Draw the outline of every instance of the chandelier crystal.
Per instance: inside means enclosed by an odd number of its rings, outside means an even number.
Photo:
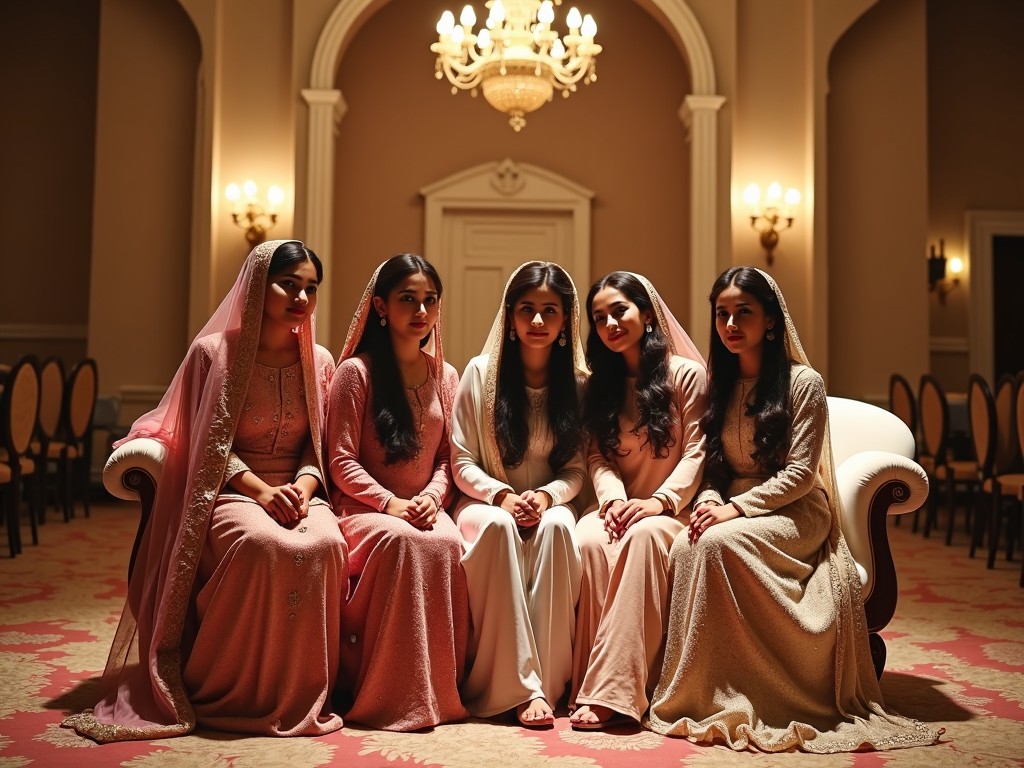
[[[437,25],[438,41],[430,46],[437,55],[435,77],[440,80],[445,76],[452,85],[452,94],[468,89],[475,97],[478,87],[490,105],[509,116],[510,124],[517,133],[525,126],[525,115],[551,100],[556,89],[567,99],[580,81],[587,83],[597,81],[595,58],[603,49],[594,42],[597,25],[590,14],[582,16],[574,6],[565,17],[569,32],[561,37],[552,28],[555,5],[560,5],[561,0],[489,0],[484,4],[490,11],[484,27],[474,34],[476,15],[471,5],[463,7],[457,26],[453,12],[445,10]]]

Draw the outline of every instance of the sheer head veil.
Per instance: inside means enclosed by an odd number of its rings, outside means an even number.
[[[686,332],[670,310],[658,292],[647,278],[640,274],[631,272],[630,274],[640,282],[648,295],[656,316],[659,325],[669,341],[672,354],[678,355],[699,363],[702,367],[706,367],[705,360]]]
[[[489,473],[496,479],[507,484],[507,479],[497,440],[494,418],[496,404],[501,363],[505,352],[505,342],[511,323],[508,305],[509,292],[519,274],[525,269],[536,267],[551,267],[562,272],[572,290],[571,308],[566,318],[573,363],[578,378],[584,378],[589,374],[580,335],[580,303],[576,287],[570,275],[559,265],[550,262],[530,261],[522,264],[513,271],[507,281],[495,316],[481,353],[488,355],[484,384],[485,405],[482,415],[486,466]]]
[[[394,260],[415,254],[402,254],[386,260],[377,266],[363,292],[347,331],[344,345],[338,363],[355,356],[366,332],[368,322],[375,321],[376,317],[373,307],[373,298],[376,292],[379,277],[384,267]],[[442,344],[442,332],[443,300],[439,295],[437,320],[422,351],[433,360],[435,374],[434,379],[440,396],[440,400],[445,420],[445,433],[448,434],[451,405],[454,392],[450,390],[444,374],[444,362]]]
[[[129,582],[128,596],[107,661],[101,686],[104,698],[95,708],[65,721],[84,734],[100,742],[179,735],[191,731],[196,720],[181,678],[183,634],[190,608],[193,585],[213,506],[221,487],[238,417],[243,407],[259,343],[269,268],[275,250],[288,240],[260,243],[247,257],[232,288],[190,345],[189,351],[156,409],[140,417],[122,442],[144,436],[161,442],[166,448],[161,478]],[[297,329],[311,432],[318,459],[324,406],[317,381],[314,320],[310,313]]]

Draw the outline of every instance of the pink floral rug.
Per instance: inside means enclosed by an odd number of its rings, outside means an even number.
[[[939,746],[890,752],[831,756],[743,753],[666,738],[631,727],[607,733],[574,733],[563,716],[551,731],[528,731],[517,726],[478,721],[443,726],[426,733],[398,734],[351,727],[322,738],[268,739],[204,732],[181,738],[99,746],[59,726],[64,715],[89,705],[123,602],[127,557],[138,516],[135,504],[95,505],[91,519],[76,518],[68,525],[53,518],[41,530],[41,542],[13,560],[0,559],[0,768],[23,766],[127,766],[131,768],[305,766],[389,766],[609,768],[628,766],[714,768],[734,765],[925,768],[948,765],[1024,767],[1024,589],[1019,587],[1020,561],[1008,563],[1001,556],[994,571],[985,569],[984,558],[968,559],[964,534],[948,548],[940,537],[926,540],[905,525],[890,528],[902,588],[896,617],[884,633],[890,655],[882,686],[890,708],[946,730]]]

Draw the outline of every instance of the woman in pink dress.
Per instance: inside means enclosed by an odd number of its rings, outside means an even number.
[[[840,527],[839,503],[829,436],[827,399],[821,376],[809,366],[779,287],[769,275],[751,267],[732,267],[720,276],[711,290],[711,372],[708,410],[702,422],[707,438],[706,484],[697,499],[687,533],[676,538],[670,553],[672,578],[667,649],[647,725],[657,732],[747,750],[828,753],[934,744],[938,734],[922,723],[886,712],[870,655],[859,576]]]
[[[577,619],[570,725],[577,730],[598,730],[620,721],[639,721],[646,711],[663,652],[668,599],[668,551],[680,531],[700,480],[705,445],[698,424],[704,410],[706,373],[701,356],[647,279],[629,272],[614,272],[598,280],[589,291],[586,305],[591,327],[587,342],[587,356],[592,372],[583,402],[583,418],[591,437],[589,468],[598,503],[577,525],[576,533],[583,557],[583,576]]]
[[[458,530],[446,511],[453,495],[449,456],[449,422],[458,375],[442,358],[440,331],[441,281],[434,267],[418,255],[404,253],[383,263],[372,276],[351,324],[329,396],[327,448],[332,500],[349,547],[350,596],[343,612],[344,629],[339,696],[348,706],[348,720],[379,729],[409,732],[468,717],[457,692],[464,668],[469,626],[466,582],[460,563],[462,548]]]
[[[272,241],[257,246],[247,259],[233,288],[197,337],[158,407],[135,422],[126,440],[145,436],[163,443],[166,453],[154,504],[129,583],[128,599],[111,649],[102,683],[104,697],[93,709],[67,719],[66,724],[99,742],[160,738],[188,733],[196,726],[266,735],[319,735],[339,729],[343,720],[331,711],[331,696],[339,655],[341,592],[345,585],[346,546],[326,497],[321,449],[325,397],[335,365],[328,350],[315,345],[313,315],[322,269],[316,254],[297,241]]]

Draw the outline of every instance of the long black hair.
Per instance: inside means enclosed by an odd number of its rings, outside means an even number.
[[[372,406],[377,438],[385,450],[385,463],[389,464],[412,459],[420,449],[420,440],[413,423],[413,415],[406,396],[404,383],[397,362],[388,328],[380,325],[371,315],[367,321],[354,354],[366,353],[370,360],[370,379],[373,391]],[[436,269],[420,255],[404,253],[391,258],[380,267],[373,295],[386,302],[392,290],[406,277],[413,274],[423,274],[431,281],[440,302],[443,286]],[[421,343],[423,347],[431,339],[429,334]],[[442,376],[444,371],[436,371],[435,375]]]
[[[598,335],[593,316],[593,300],[597,293],[605,288],[617,289],[643,313],[650,313],[652,332],[643,334],[640,340],[640,363],[635,387],[638,418],[632,430],[635,434],[645,427],[652,457],[665,458],[675,441],[672,428],[677,416],[669,374],[670,342],[659,324],[652,299],[641,281],[631,273],[618,271],[602,277],[591,287],[586,300],[586,310],[590,325],[586,346],[587,359],[592,372],[584,397],[583,408],[584,425],[597,440],[602,454],[609,460],[620,454],[619,416],[625,405],[627,370],[624,356],[610,350]]]
[[[560,266],[545,261],[522,268],[508,286],[505,298],[505,316],[512,322],[516,303],[528,290],[548,286],[560,297],[565,318],[565,344],[552,344],[548,367],[547,418],[556,440],[548,457],[549,467],[557,474],[579,450],[583,438],[573,354],[575,340],[571,321],[574,293],[571,281]],[[528,403],[524,370],[521,360],[520,341],[511,339],[506,331],[502,336],[502,346],[494,417],[495,431],[503,465],[512,469],[522,464],[529,442]]]
[[[320,260],[314,252],[299,241],[286,241],[277,247],[272,254],[268,269],[268,281],[272,278],[287,271],[294,264],[309,261],[313,264],[318,282],[322,282],[323,276],[323,268]]]
[[[709,298],[711,307],[710,372],[708,407],[700,422],[706,437],[705,479],[720,490],[727,486],[731,474],[723,454],[721,434],[726,411],[740,375],[739,356],[727,350],[716,329],[716,304],[719,296],[728,286],[735,286],[755,299],[763,308],[768,318],[774,319],[773,340],[766,335],[762,343],[762,360],[754,400],[747,409],[747,415],[753,417],[755,450],[750,457],[767,472],[774,473],[783,467],[790,446],[792,418],[790,407],[791,363],[787,356],[785,342],[785,322],[778,298],[768,281],[759,271],[751,267],[731,267],[714,282]]]

